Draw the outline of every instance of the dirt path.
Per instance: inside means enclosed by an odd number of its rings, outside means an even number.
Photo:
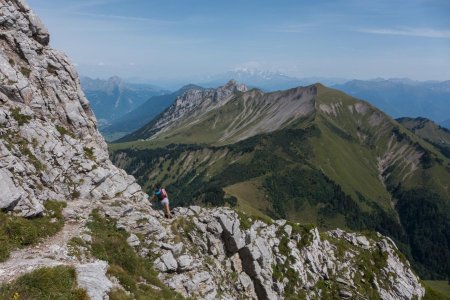
[[[0,264],[0,282],[9,282],[18,277],[35,269],[42,267],[50,267],[60,265],[73,265],[77,263],[77,260],[68,255],[67,243],[71,238],[79,235],[84,230],[84,226],[89,215],[92,209],[92,202],[85,200],[75,200],[67,203],[67,207],[63,211],[65,218],[65,224],[62,230],[55,235],[44,240],[40,243],[34,246],[17,250],[12,252],[8,260]]]

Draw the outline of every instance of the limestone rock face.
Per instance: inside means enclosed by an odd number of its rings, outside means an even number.
[[[402,259],[396,246],[390,239],[378,234],[368,237],[354,233],[348,233],[338,229],[320,234],[314,226],[301,225],[280,220],[276,221],[268,220],[263,221],[244,215],[238,215],[235,211],[225,208],[203,209],[198,207],[174,209],[175,220],[163,221],[159,213],[144,206],[128,210],[127,206],[113,207],[105,204],[102,208],[104,214],[110,216],[121,216],[118,225],[122,229],[146,237],[139,247],[147,249],[144,253],[152,253],[156,258],[153,265],[160,271],[160,279],[173,289],[185,296],[194,296],[199,299],[282,299],[295,296],[301,299],[340,298],[349,299],[362,298],[369,293],[377,294],[380,299],[421,299],[424,295],[424,289],[412,271],[408,262]],[[158,228],[143,225],[142,219],[148,219],[149,224],[160,221]],[[177,246],[180,240],[182,247]]]
[[[225,85],[216,89],[190,89],[181,96],[177,98],[175,102],[150,129],[153,134],[163,132],[168,130],[174,126],[178,125],[182,121],[191,117],[199,117],[216,107],[226,104],[236,92],[245,92],[249,90],[244,84],[240,84],[233,80],[231,80]]]
[[[33,216],[41,213],[43,209],[42,203],[49,199],[66,201],[80,197],[90,199],[110,198],[119,195],[125,198],[136,197],[145,197],[132,177],[112,165],[108,157],[106,143],[97,130],[95,118],[81,89],[77,73],[65,55],[49,47],[49,35],[47,30],[39,19],[22,0],[0,0],[0,178],[0,208],[12,210],[25,216]]]

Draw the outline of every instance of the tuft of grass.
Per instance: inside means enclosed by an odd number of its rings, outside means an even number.
[[[47,68],[48,73],[53,74],[51,75],[56,75],[58,70],[58,69],[50,65],[48,65]]]
[[[235,210],[235,211],[238,215],[240,223],[240,229],[242,230],[246,230],[250,229],[253,224],[257,221],[260,221],[268,225],[272,225],[273,221],[270,217],[262,215],[261,216],[248,214],[245,212],[239,210]]]
[[[44,268],[38,269],[28,274],[23,275],[10,284],[0,285],[0,299],[55,299],[78,300],[88,300],[89,298],[85,290],[77,287],[76,274],[74,267],[62,266],[58,266],[53,268]]]
[[[86,158],[91,160],[94,161],[96,160],[96,158],[94,154],[94,151],[92,147],[85,147],[83,148],[84,152]]]
[[[315,290],[319,290],[323,293],[321,293],[320,299],[327,300],[342,299],[339,295],[339,287],[338,285],[335,281],[319,280],[314,287]]]
[[[82,250],[83,248],[87,249],[88,248],[88,244],[82,239],[79,237],[73,237],[68,243],[67,245],[69,246],[69,255],[77,257],[79,259],[81,259],[82,255]]]
[[[70,195],[73,200],[78,199],[80,197],[81,193],[79,191],[75,190],[76,191],[73,191]]]
[[[71,137],[75,139],[75,137],[74,133],[73,133],[64,127],[65,126],[56,125],[55,127],[60,134],[62,135],[66,135]]]
[[[14,249],[34,245],[41,241],[42,239],[53,235],[60,231],[64,224],[64,218],[62,214],[62,210],[67,203],[54,201],[47,201],[44,205],[46,209],[46,214],[43,216],[27,219],[22,217],[12,216],[2,212],[0,212],[0,261],[5,261],[9,256],[10,251]]]
[[[28,146],[28,142],[24,139],[20,138],[19,139],[17,142],[20,152],[24,155],[28,157],[30,161],[33,165],[37,171],[43,171],[47,168],[46,167],[33,153]]]
[[[11,109],[11,114],[14,119],[18,122],[19,126],[21,126],[25,124],[28,124],[32,118],[31,116],[28,116],[21,113],[21,109],[18,107]]]
[[[28,68],[23,66],[20,69],[21,73],[26,77],[29,78],[31,74],[32,70]]]
[[[129,295],[125,292],[122,290],[118,289],[114,289],[110,291],[109,295],[109,299],[112,300],[133,300],[134,298],[130,295]]]
[[[153,265],[151,261],[138,255],[135,251],[126,241],[129,235],[127,232],[117,230],[116,223],[113,219],[101,217],[97,210],[92,213],[92,220],[88,224],[93,239],[90,250],[92,255],[97,258],[108,262],[110,266],[107,273],[117,278],[123,287],[134,296],[129,298],[125,293],[115,290],[110,293],[111,299],[182,299],[182,296],[171,290],[158,279],[158,273],[153,269]]]

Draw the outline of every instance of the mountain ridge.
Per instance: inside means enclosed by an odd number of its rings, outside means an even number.
[[[145,189],[155,182],[162,182],[175,196],[176,204],[243,205],[254,213],[323,224],[326,229],[336,226],[359,230],[368,229],[380,231],[403,243],[405,253],[409,252],[410,238],[419,234],[415,230],[402,227],[413,217],[405,214],[407,199],[415,189],[423,188],[428,192],[416,191],[422,198],[431,191],[439,196],[430,196],[437,205],[449,205],[449,187],[445,182],[450,179],[449,160],[433,146],[367,102],[351,97],[340,91],[317,84],[313,86],[266,94],[256,89],[237,93],[223,105],[209,109],[202,107],[203,115],[192,113],[172,124],[161,130],[151,131],[158,122],[157,118],[141,131],[143,140],[109,145],[114,163],[136,176]],[[427,276],[440,276],[430,269],[436,268],[440,274],[446,274],[448,266],[441,268],[437,262],[423,262],[416,266]],[[450,255],[448,247],[440,243],[445,256]],[[245,190],[251,192],[257,200],[245,196]],[[444,217],[444,227],[450,229],[448,217]],[[445,216],[447,210],[443,208],[439,211]],[[281,117],[271,111],[283,112]],[[270,124],[267,128],[258,124]],[[313,186],[323,186],[318,190]]]
[[[135,131],[149,122],[160,113],[170,106],[175,99],[183,94],[187,90],[195,88],[202,88],[192,84],[183,87],[173,93],[152,97],[136,108],[115,120],[110,122],[112,123],[102,128],[102,133],[106,136],[108,141],[113,141],[122,138],[122,137]]]

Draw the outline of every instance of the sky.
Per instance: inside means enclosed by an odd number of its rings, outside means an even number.
[[[114,75],[129,78],[152,80],[167,78],[191,81],[203,77],[243,68],[248,68],[278,72],[299,78],[316,76],[355,79],[406,77],[418,80],[450,80],[450,1],[444,0],[371,0],[320,0],[316,1],[290,0],[55,0],[27,0],[31,7],[46,24],[51,34],[51,45],[67,54],[82,75],[105,78]]]

